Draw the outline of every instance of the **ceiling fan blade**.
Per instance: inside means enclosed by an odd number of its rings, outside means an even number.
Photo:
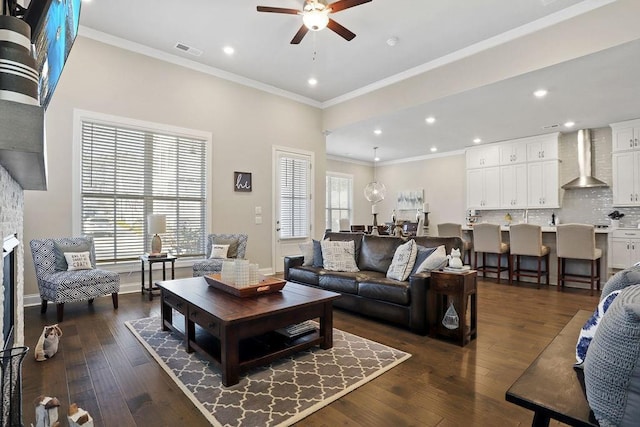
[[[260,12],[282,13],[285,14],[301,14],[300,10],[285,8],[273,7],[261,6],[257,6],[257,11]]]
[[[303,38],[307,33],[309,31],[307,27],[303,24],[293,38],[290,43],[291,44],[299,44]]]
[[[366,3],[373,1],[371,0],[340,0],[330,4],[327,6],[331,9],[331,13],[333,13],[346,9],[360,5]]]
[[[329,21],[327,27],[348,41],[350,41],[357,35],[343,26],[332,19],[329,19]]]

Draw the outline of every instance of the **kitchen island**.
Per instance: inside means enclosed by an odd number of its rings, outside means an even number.
[[[596,247],[602,249],[601,266],[601,288],[610,276],[611,272],[609,257],[611,242],[610,236],[613,230],[609,227],[595,228],[596,238]],[[556,226],[542,226],[542,244],[549,247],[550,252],[549,256],[550,266],[550,285],[557,285],[557,263],[556,240]],[[566,263],[566,272],[581,274],[585,275],[589,274],[589,267],[586,261],[583,262],[571,260]],[[535,269],[536,262],[534,258],[525,257],[521,257],[521,264],[523,268]],[[584,283],[566,281],[564,287],[572,287],[585,289],[589,289],[589,285]],[[509,243],[509,225],[501,226],[503,242]],[[462,226],[463,231],[466,235],[466,239],[473,240],[473,226]],[[496,265],[497,259],[496,255],[487,254],[487,263],[490,265]],[[527,278],[520,278],[524,282],[531,282],[535,279]],[[507,272],[503,272],[503,278],[508,278]],[[471,257],[472,263],[474,258],[472,250]]]

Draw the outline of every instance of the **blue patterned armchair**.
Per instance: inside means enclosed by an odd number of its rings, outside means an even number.
[[[42,300],[41,313],[46,313],[48,300],[57,304],[57,322],[63,322],[64,303],[88,300],[91,305],[95,297],[111,294],[114,308],[118,309],[118,293],[120,286],[120,277],[118,273],[104,270],[96,269],[94,244],[92,237],[79,237],[77,238],[42,239],[31,240],[30,244],[40,295]],[[64,252],[85,252],[89,252],[92,268],[83,270],[67,271]]]
[[[245,256],[248,237],[246,234],[209,234],[207,238],[206,251],[206,256],[209,257],[211,253],[213,244],[230,244],[228,257],[231,258],[243,259]],[[217,273],[221,271],[222,263],[226,259],[216,258],[208,258],[204,260],[194,262],[193,267],[193,277],[208,275],[206,274]]]

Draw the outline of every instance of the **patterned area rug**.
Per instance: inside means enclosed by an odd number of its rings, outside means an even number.
[[[279,360],[267,366],[250,370],[241,376],[239,384],[226,388],[221,383],[221,376],[218,368],[196,353],[186,353],[182,339],[171,332],[161,332],[159,316],[125,322],[127,326],[151,354],[212,424],[218,426],[288,426],[298,421],[394,367],[412,355],[337,329],[333,330],[333,349],[323,350],[316,347]]]

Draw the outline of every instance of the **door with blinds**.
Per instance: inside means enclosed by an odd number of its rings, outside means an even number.
[[[284,268],[284,256],[300,254],[299,244],[310,239],[312,235],[312,220],[313,216],[312,199],[313,177],[312,179],[313,153],[293,151],[277,148],[274,151],[274,169],[275,197],[274,204],[275,210],[274,215],[275,221],[274,234],[273,263],[275,272],[282,272]]]

